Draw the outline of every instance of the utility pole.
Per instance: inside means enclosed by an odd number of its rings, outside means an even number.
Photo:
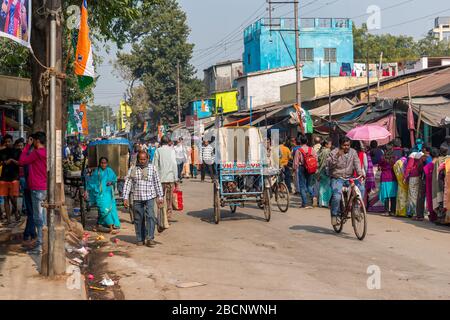
[[[382,69],[383,53],[382,51],[380,54],[380,61],[378,70],[377,75],[378,75],[377,84],[377,99],[379,98],[380,86],[380,81]]]
[[[300,50],[299,15],[299,0],[285,1],[269,1],[269,15],[270,23],[269,25],[272,29],[272,4],[294,4],[294,15],[295,35],[296,57],[296,102],[299,107],[301,107],[301,69],[300,54]],[[282,30],[277,30],[280,31]]]
[[[294,8],[295,30],[295,34],[296,56],[296,103],[297,103],[300,108],[301,106],[301,75],[300,54],[300,49],[299,28],[299,2],[296,0],[294,0]]]
[[[181,124],[181,107],[180,90],[180,68],[179,59],[177,62],[177,97],[178,115],[178,123]]]
[[[331,136],[331,129],[332,117],[331,98],[331,62],[330,60],[328,64],[329,66],[329,118],[330,134]]]
[[[65,273],[64,228],[61,224],[61,218],[60,214],[61,210],[63,191],[61,151],[62,147],[62,77],[61,71],[62,63],[62,24],[60,15],[61,9],[61,0],[51,0],[47,8],[50,20],[49,35],[50,55],[49,59],[50,65],[49,116],[50,138],[50,145],[48,149],[49,166],[48,171],[49,176],[47,212],[47,225],[48,235],[45,237],[48,242],[43,244],[42,268],[42,273],[47,276],[52,276]]]
[[[367,80],[367,103],[370,104],[370,80],[369,63],[369,52],[367,48],[366,66]]]

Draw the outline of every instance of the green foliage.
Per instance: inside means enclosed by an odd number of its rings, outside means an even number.
[[[30,77],[31,70],[30,63],[31,56],[28,49],[11,40],[4,38],[0,38],[0,75],[14,76],[19,77]]]
[[[382,51],[384,61],[395,62],[400,62],[417,59],[423,56],[445,56],[450,54],[448,42],[439,42],[431,36],[427,36],[426,38],[416,41],[411,37],[401,35],[399,36],[388,34],[374,35],[367,32],[367,27],[364,23],[361,28],[353,27],[354,47],[354,58],[355,62],[366,62],[367,56],[367,52],[369,52],[369,61],[372,63],[377,62],[380,54]]]
[[[200,81],[194,78],[195,69],[189,62],[192,57],[193,45],[188,43],[188,38],[190,31],[187,25],[187,17],[175,0],[163,0],[156,3],[145,2],[142,7],[142,17],[134,22],[130,30],[130,36],[133,41],[131,53],[119,53],[117,67],[122,75],[127,74],[127,80],[132,84],[138,80],[146,89],[149,101],[148,105],[153,107],[156,117],[163,122],[170,123],[176,122],[177,108],[177,62],[180,66],[181,102],[182,106],[197,96],[201,96],[203,88]]]

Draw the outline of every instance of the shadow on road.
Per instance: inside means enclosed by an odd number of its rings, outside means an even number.
[[[224,208],[221,211],[221,221],[230,221],[245,220],[249,220],[266,221],[264,218],[243,213],[239,213],[239,207],[236,213],[231,213],[230,209]],[[213,209],[205,209],[200,211],[192,211],[187,213],[187,215],[197,218],[206,223],[214,224],[214,216]],[[263,214],[262,210],[261,212],[262,216]]]
[[[118,235],[114,237],[111,237],[111,242],[114,242],[114,239],[117,239],[123,242],[126,242],[132,244],[136,244],[137,242],[136,236],[132,235]]]
[[[332,230],[330,225],[330,229],[317,226],[305,225],[294,225],[296,226],[292,226],[288,229],[298,231],[305,231],[310,233],[321,234],[333,235],[337,237],[346,239],[357,240],[356,238],[345,233],[338,234]]]

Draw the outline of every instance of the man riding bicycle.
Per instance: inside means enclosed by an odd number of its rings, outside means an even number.
[[[332,197],[330,206],[331,210],[331,217],[332,225],[334,226],[338,225],[338,221],[337,217],[339,216],[340,205],[342,193],[342,188],[349,185],[349,181],[345,179],[352,179],[355,173],[364,178],[364,175],[358,155],[356,151],[350,147],[351,140],[346,137],[342,137],[339,142],[340,146],[331,152],[327,160],[327,165],[328,173],[331,178]],[[359,186],[359,182],[355,182]]]

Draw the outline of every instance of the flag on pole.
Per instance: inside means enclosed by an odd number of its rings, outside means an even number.
[[[75,74],[78,75],[78,80],[80,89],[82,90],[88,86],[93,83],[94,79],[95,73],[93,62],[92,48],[91,43],[89,36],[88,16],[87,5],[87,0],[83,0],[81,11],[81,18],[76,51],[75,62]]]

